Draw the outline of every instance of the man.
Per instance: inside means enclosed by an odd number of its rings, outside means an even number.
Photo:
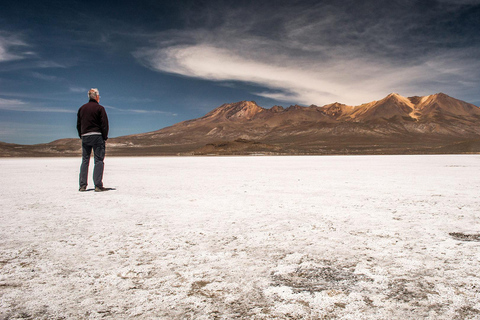
[[[94,165],[93,178],[96,192],[100,192],[110,190],[103,187],[103,178],[105,150],[105,142],[108,138],[109,125],[107,115],[104,107],[99,104],[100,98],[98,89],[91,88],[88,92],[89,102],[80,107],[77,114],[77,129],[79,136],[82,140],[82,162],[80,170],[80,175],[79,179],[81,192],[87,190],[87,182],[90,157],[92,149],[94,153]]]

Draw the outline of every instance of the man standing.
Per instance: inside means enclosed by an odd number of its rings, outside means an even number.
[[[82,140],[82,162],[80,170],[80,178],[79,176],[80,187],[79,191],[87,191],[87,182],[90,157],[92,149],[94,153],[94,165],[93,178],[96,192],[100,192],[110,190],[103,187],[103,178],[105,150],[105,142],[108,138],[109,125],[107,115],[104,107],[99,104],[100,97],[98,89],[91,88],[88,92],[89,102],[80,107],[77,114],[77,129],[79,136]]]

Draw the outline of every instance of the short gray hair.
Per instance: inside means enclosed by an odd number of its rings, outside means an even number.
[[[88,91],[88,95],[89,99],[90,99],[97,100],[95,99],[99,96],[99,92],[98,89],[94,88],[93,88]]]

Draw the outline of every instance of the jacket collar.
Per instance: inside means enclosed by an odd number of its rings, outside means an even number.
[[[89,102],[93,102],[98,104],[98,102],[94,99],[90,99]]]

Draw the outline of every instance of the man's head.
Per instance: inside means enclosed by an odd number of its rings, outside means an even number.
[[[96,100],[98,102],[100,97],[98,89],[94,88],[93,88],[88,91],[88,96],[90,100]]]

